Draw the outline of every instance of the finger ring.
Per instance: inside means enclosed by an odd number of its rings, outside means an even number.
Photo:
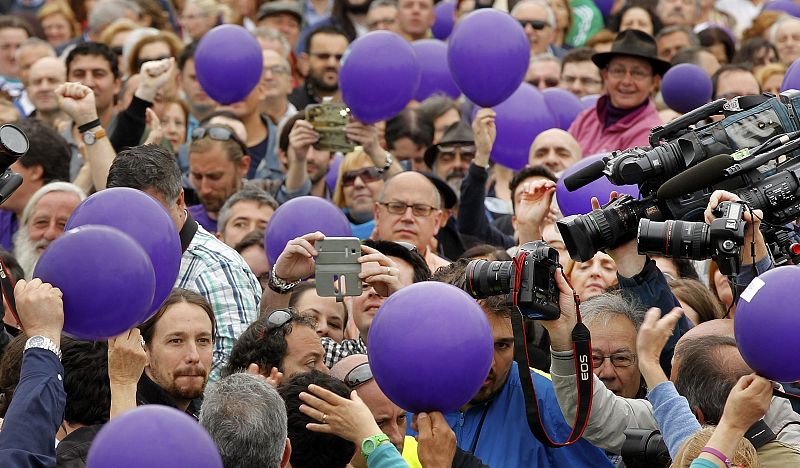
[[[323,413],[322,419],[322,423],[324,424],[328,423],[325,421],[327,421],[328,415],[325,413]]]
[[[386,274],[391,274],[391,267],[386,267]]]

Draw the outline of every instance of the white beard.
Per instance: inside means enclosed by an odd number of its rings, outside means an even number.
[[[35,242],[30,239],[28,227],[22,225],[14,236],[14,255],[25,273],[25,279],[30,280],[32,276],[40,255],[37,251],[39,247],[47,247],[51,242],[45,239]]]

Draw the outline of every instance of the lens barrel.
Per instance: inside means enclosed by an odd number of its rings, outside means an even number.
[[[509,293],[511,289],[511,279],[513,276],[513,262],[509,261],[491,261],[479,259],[470,261],[466,269],[466,291],[472,296],[479,299]]]
[[[667,257],[703,260],[711,257],[713,248],[710,237],[709,225],[702,222],[691,222],[676,220],[670,220],[662,222],[640,219],[637,238],[638,242],[638,250],[640,254],[655,254]]]

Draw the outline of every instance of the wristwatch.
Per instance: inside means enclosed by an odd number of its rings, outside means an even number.
[[[383,174],[390,169],[394,161],[394,159],[391,153],[390,152],[386,152],[386,161],[384,166],[380,168],[377,168],[378,173],[382,175]]]
[[[373,436],[368,437],[363,440],[361,444],[361,452],[366,461],[370,455],[382,444],[389,441],[389,437],[385,434],[381,433]]]
[[[271,271],[268,281],[268,285],[270,289],[279,294],[285,294],[289,292],[301,282],[301,279],[293,282],[289,282],[277,276],[276,269],[277,261]]]
[[[39,348],[51,351],[60,359],[62,358],[62,354],[60,348],[53,341],[46,337],[39,335],[30,337],[27,341],[23,350],[27,350],[33,348]]]
[[[93,145],[97,141],[102,138],[106,136],[105,130],[101,127],[94,131],[90,130],[83,132],[82,136],[83,142],[87,145]]]

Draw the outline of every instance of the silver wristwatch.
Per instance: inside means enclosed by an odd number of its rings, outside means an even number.
[[[378,173],[382,175],[383,174],[390,169],[394,161],[394,159],[391,153],[390,152],[386,152],[386,157],[385,164],[382,168],[377,168]]]
[[[30,337],[27,341],[23,350],[27,350],[33,348],[39,348],[51,351],[60,359],[62,358],[62,354],[60,348],[53,341],[46,337],[39,335]]]
[[[270,276],[268,280],[268,284],[269,288],[279,294],[285,294],[289,292],[301,282],[301,280],[297,280],[292,282],[288,282],[277,276],[276,271],[277,262],[273,265]]]

